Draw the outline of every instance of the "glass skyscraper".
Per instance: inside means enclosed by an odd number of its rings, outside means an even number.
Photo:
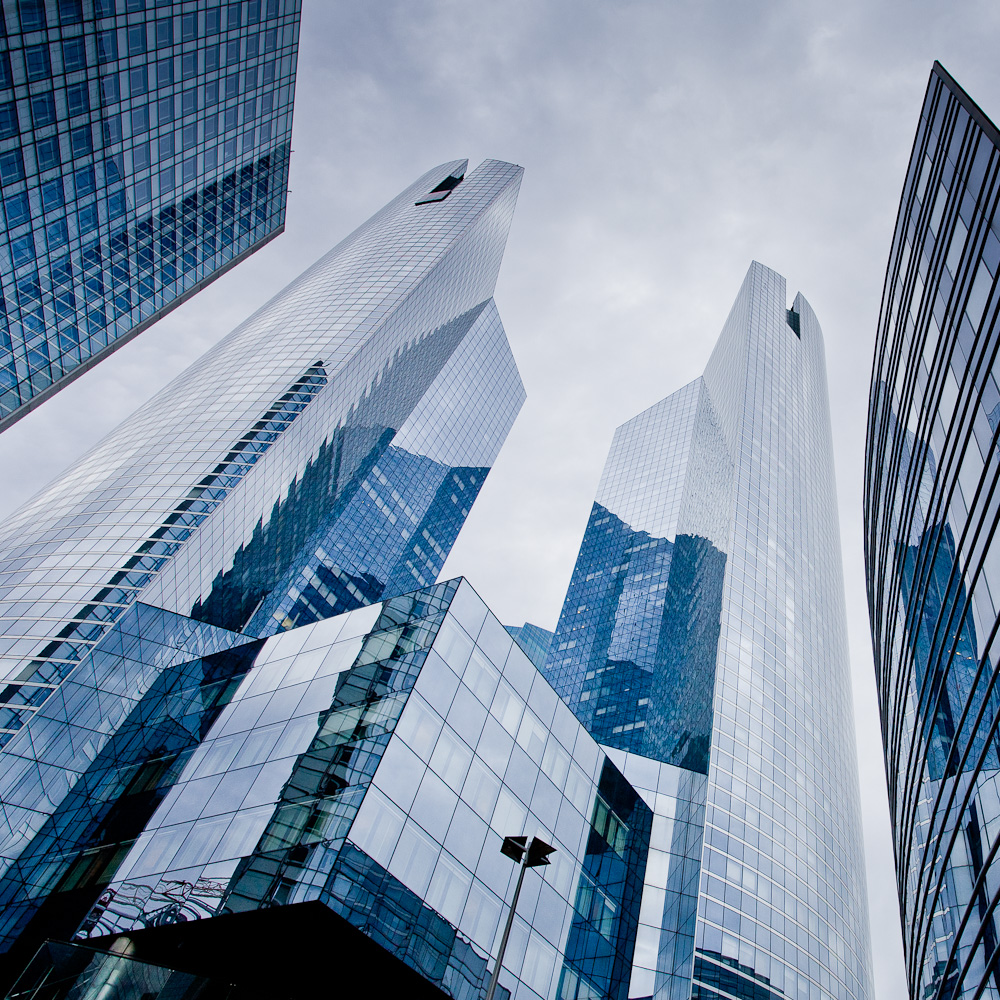
[[[1000,269],[1000,220],[997,216],[1000,131],[942,67],[933,65],[904,185],[885,281],[871,389],[865,476],[865,549],[870,614],[887,771],[908,984],[912,998],[1000,997],[1000,861],[1000,696],[996,642],[1000,596],[1000,542],[996,541],[1000,472],[1000,380],[995,362],[1000,338],[995,280]]]
[[[430,170],[196,362],[7,521],[0,534],[0,641],[2,724],[0,866],[13,860],[48,817],[67,780],[114,734],[125,708],[156,680],[158,666],[121,673],[98,738],[81,742],[56,735],[42,749],[30,723],[42,708],[71,724],[60,689],[127,612],[139,607],[169,615],[178,650],[204,635],[267,636],[433,583],[525,397],[492,296],[522,173],[518,166],[490,160],[466,175],[466,160]]]
[[[6,0],[0,8],[0,189],[4,222],[0,245],[0,430],[283,230],[301,0],[189,0],[183,3],[146,0]]]
[[[754,262],[702,377],[628,421],[615,434],[544,671],[556,689],[629,778],[655,766],[681,776],[690,825],[663,868],[647,868],[630,996],[666,998],[869,998],[869,940],[843,591],[823,346],[820,325],[801,294],[787,310],[782,276]]]

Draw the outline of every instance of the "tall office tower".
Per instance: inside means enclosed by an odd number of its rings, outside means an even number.
[[[145,0],[4,0],[0,13],[0,189],[6,226],[0,236],[0,431],[284,229],[300,0],[191,0],[182,4]]]
[[[893,829],[907,976],[912,998],[1000,997],[1000,917],[995,910],[1000,889],[1000,765],[997,630],[1000,595],[1000,541],[996,536],[1000,383],[995,361],[1000,338],[995,278],[1000,267],[1000,219],[994,218],[1000,187],[996,176],[1000,132],[940,65],[933,66],[905,181],[885,281],[870,398],[865,485],[865,548],[869,604]]]
[[[622,425],[615,434],[546,665],[546,676],[629,778],[644,760],[683,775],[690,817],[702,809],[693,839],[672,848],[674,870],[663,882],[667,896],[654,894],[656,873],[647,874],[636,952],[646,956],[650,975],[634,974],[630,996],[866,999],[870,994],[869,943],[842,577],[823,346],[820,325],[801,294],[787,310],[782,276],[753,263],[702,377]]]
[[[490,159],[465,177],[466,161],[450,162],[427,173],[271,300],[6,521],[0,532],[0,668],[3,741],[9,742],[128,608],[139,602],[245,635],[261,636],[327,617],[434,581],[525,396],[492,296],[522,173],[519,167]]]

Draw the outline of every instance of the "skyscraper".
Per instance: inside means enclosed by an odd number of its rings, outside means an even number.
[[[283,230],[300,10],[299,0],[203,0],[173,5],[140,0],[5,0],[0,11],[0,186],[5,224],[0,239],[0,430]]]
[[[42,756],[29,735],[17,736],[121,617],[132,607],[157,608],[179,620],[177,648],[219,629],[262,637],[433,582],[525,397],[492,296],[520,181],[521,167],[489,160],[466,176],[466,161],[456,161],[429,171],[179,376],[59,478],[7,520],[0,534],[0,606],[3,701],[1,772],[16,773],[19,760],[59,759],[59,769],[73,768],[57,736]],[[34,804],[0,835],[0,860],[15,858],[50,808]],[[135,700],[157,675],[141,672],[115,696]],[[20,789],[32,802],[45,788],[37,778]]]
[[[885,281],[871,389],[865,475],[865,548],[869,606],[889,790],[907,977],[912,998],[1000,997],[1000,920],[995,910],[1000,892],[1000,796],[997,783],[1000,775],[1000,692],[997,688],[997,604],[1000,593],[1000,542],[996,537],[1000,387],[995,367],[1000,337],[995,279],[1000,268],[1000,221],[994,218],[1000,186],[996,177],[1000,131],[943,68],[935,62],[929,81],[904,185]]]
[[[653,957],[633,979],[632,996],[835,997],[856,1000],[870,996],[869,942],[843,592],[823,347],[820,325],[801,294],[787,310],[782,276],[753,263],[702,377],[628,421],[615,435],[546,664],[546,676],[629,777],[644,761],[682,773],[692,816],[704,809],[690,839],[674,849],[674,869],[659,894],[648,870],[635,954]]]

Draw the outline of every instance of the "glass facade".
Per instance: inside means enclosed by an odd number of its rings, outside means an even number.
[[[4,224],[0,238],[0,430],[284,229],[300,0],[190,0],[173,3],[149,0],[3,0],[0,16],[0,186]]]
[[[661,880],[660,902],[681,898],[669,852],[687,818],[677,804],[681,769],[604,753],[466,581],[457,579],[260,640],[187,621],[202,646],[163,664],[143,696],[122,706],[111,737],[62,791],[48,790],[57,807],[0,880],[3,944],[24,948],[49,936],[73,937],[106,947],[119,934],[318,900],[455,998],[481,995],[518,870],[499,850],[504,835],[537,835],[556,848],[550,867],[527,872],[500,983],[503,993],[524,1000],[540,997],[628,997],[648,880]],[[164,635],[184,619],[140,605],[123,618],[86,661],[113,656],[127,634]],[[80,744],[88,727],[98,743],[106,700],[99,684],[78,684],[79,699],[63,725],[61,740]],[[44,737],[41,712],[26,728]],[[641,781],[628,781],[618,763]]]
[[[993,588],[1000,590],[1000,546],[995,541],[998,508],[1000,388],[995,357],[1000,340],[995,279],[1000,268],[1000,219],[997,215],[1000,132],[940,65],[935,63],[929,81],[901,199],[883,295],[871,391],[865,477],[865,537],[869,603],[887,769],[908,984],[912,998],[1000,997],[1000,927],[996,907],[1000,892],[1000,769],[997,613]]]
[[[434,581],[525,396],[492,296],[522,169],[490,160],[464,178],[466,163],[458,160],[426,174],[153,398],[65,474],[12,516],[0,531],[1,737],[8,742],[129,607],[137,601],[247,635],[264,635],[348,610]],[[423,196],[450,178],[447,198],[422,201]]]
[[[546,661],[553,636],[552,632],[530,623],[525,622],[523,626],[506,626],[508,631],[539,669],[543,669]]]
[[[671,803],[685,802],[684,821],[669,848],[673,872],[668,878],[646,878],[636,960],[629,996],[667,998],[867,998],[870,994],[869,941],[840,554],[822,336],[817,320],[801,294],[787,310],[783,277],[753,263],[703,375],[617,429],[544,670],[556,689],[611,755],[622,754],[637,768],[666,768],[685,777]],[[625,766],[622,772],[638,787],[639,779]]]

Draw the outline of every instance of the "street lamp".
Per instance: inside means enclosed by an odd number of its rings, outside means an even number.
[[[534,836],[529,842],[527,836],[506,836],[503,841],[500,852],[519,864],[519,873],[495,965],[484,1000],[493,1000],[497,986],[504,956],[514,916],[526,869],[551,864],[548,858],[556,849]]]

